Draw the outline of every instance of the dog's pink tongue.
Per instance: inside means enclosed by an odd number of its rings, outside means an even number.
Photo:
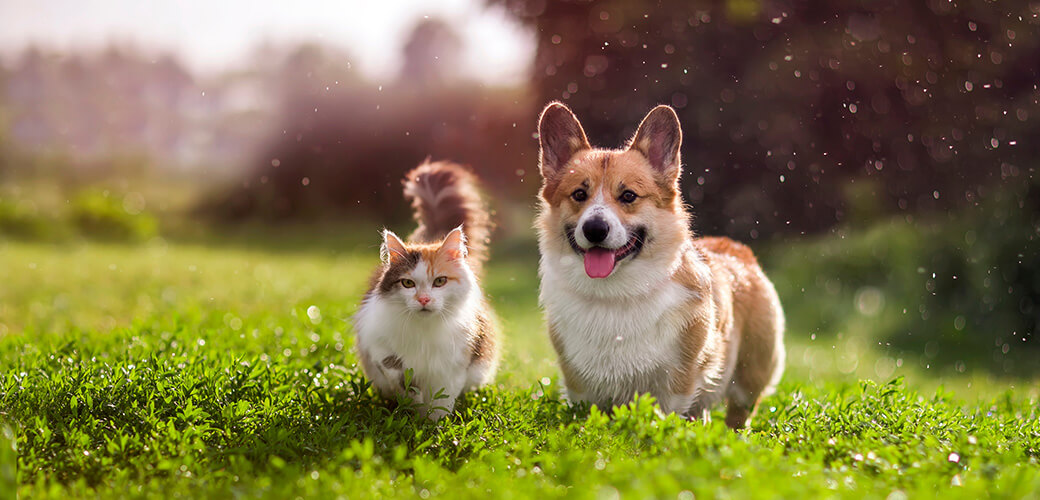
[[[605,278],[611,274],[615,264],[615,255],[614,251],[598,247],[593,247],[586,252],[584,258],[584,264],[587,275],[591,278]]]

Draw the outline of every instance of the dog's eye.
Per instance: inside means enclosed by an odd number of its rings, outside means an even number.
[[[618,199],[624,203],[631,203],[635,201],[638,197],[634,192],[630,190],[625,190]]]
[[[583,189],[576,189],[571,195],[572,199],[578,202],[582,202],[586,201],[588,196],[586,191]]]
[[[405,288],[413,288],[415,287],[415,283],[413,280],[409,279],[401,279],[400,281],[401,285]]]
[[[447,281],[447,277],[443,276],[440,276],[435,278],[433,282],[433,286],[436,287],[440,287],[445,285]]]

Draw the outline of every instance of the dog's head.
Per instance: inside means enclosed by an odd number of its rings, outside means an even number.
[[[577,279],[603,279],[630,283],[651,270],[675,264],[678,251],[688,233],[688,217],[683,208],[678,183],[681,171],[680,157],[681,133],[678,117],[669,106],[657,106],[645,116],[628,147],[617,150],[598,149],[591,147],[580,124],[572,112],[562,104],[553,102],[544,109],[539,122],[540,151],[540,170],[543,180],[539,226],[543,253],[569,254],[578,258],[561,259],[562,271]]]

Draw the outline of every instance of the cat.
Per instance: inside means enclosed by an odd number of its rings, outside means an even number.
[[[418,411],[435,421],[453,411],[456,400],[463,391],[483,386],[493,379],[499,361],[499,346],[495,319],[479,285],[491,227],[489,214],[479,192],[479,184],[475,175],[455,163],[427,161],[406,174],[403,181],[405,197],[410,200],[418,227],[405,242],[390,230],[384,230],[380,253],[381,261],[353,321],[356,334],[356,348],[363,372],[381,396],[389,399],[404,395],[410,396]]]

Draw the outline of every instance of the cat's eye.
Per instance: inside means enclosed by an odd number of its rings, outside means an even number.
[[[571,196],[574,201],[579,202],[583,202],[587,200],[588,195],[586,190],[579,188],[572,192]]]
[[[436,287],[440,287],[444,286],[447,282],[447,277],[443,276],[440,276],[435,278],[433,282],[433,286]]]
[[[638,197],[634,192],[630,190],[625,190],[618,199],[624,203],[631,203],[635,201]]]
[[[413,288],[415,287],[415,283],[413,280],[409,279],[401,279],[400,281],[401,285],[405,288]]]

